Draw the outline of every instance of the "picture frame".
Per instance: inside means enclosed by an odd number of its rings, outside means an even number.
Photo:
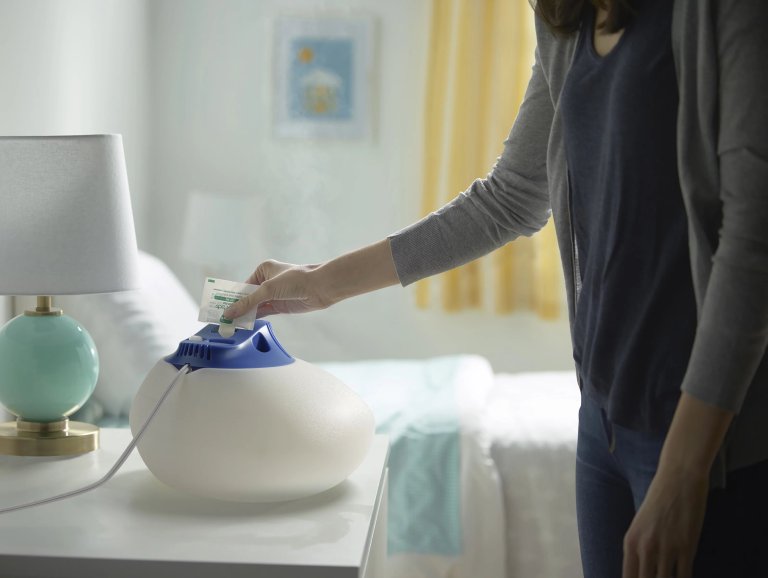
[[[300,16],[287,16],[276,19],[274,30],[275,51],[274,66],[274,132],[276,137],[304,139],[367,139],[372,133],[372,103],[374,20],[369,16],[320,17]]]

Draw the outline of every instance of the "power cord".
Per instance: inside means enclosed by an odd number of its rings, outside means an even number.
[[[134,449],[162,405],[175,386],[182,376],[189,372],[189,365],[187,364],[180,369],[164,392],[154,408],[139,430],[135,437],[131,441],[111,469],[99,480],[81,488],[44,499],[14,506],[0,509],[0,514],[8,513],[73,497],[97,488],[111,479],[114,475],[122,466]]]

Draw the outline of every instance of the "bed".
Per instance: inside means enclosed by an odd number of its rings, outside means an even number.
[[[576,453],[576,437],[580,396],[574,372],[539,372],[541,373],[498,374],[486,400],[483,422],[486,435],[490,440],[490,455],[500,477],[505,507],[505,527],[506,573],[507,577],[544,578],[576,578],[582,576],[577,534],[574,487],[574,476]]]
[[[373,410],[379,432],[388,434],[391,443],[389,492],[388,578],[571,578],[581,576],[576,530],[573,488],[578,390],[573,373],[494,374],[488,361],[472,354],[413,360],[378,360],[319,364],[358,392]],[[57,303],[89,330],[100,352],[101,372],[94,396],[76,417],[105,426],[126,426],[131,399],[146,374],[158,359],[174,350],[179,341],[198,330],[197,305],[165,264],[150,255],[141,254],[142,289],[138,292],[57,298]],[[26,305],[21,301],[14,306],[17,312]]]

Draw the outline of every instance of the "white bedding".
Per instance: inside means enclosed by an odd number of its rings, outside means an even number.
[[[418,512],[428,505],[435,506],[433,500],[447,484],[457,483],[461,532],[461,546],[456,554],[418,553],[419,549],[404,548],[402,552],[390,552],[386,577],[391,578],[504,578],[504,538],[503,499],[498,475],[489,453],[490,445],[483,426],[483,416],[486,399],[494,384],[493,370],[487,360],[474,354],[440,358],[405,360],[378,360],[342,363],[319,364],[356,390],[371,405],[378,422],[389,423],[398,422],[402,427],[384,429],[393,444],[390,465],[390,508],[398,512],[401,524],[405,521],[392,493],[396,485],[401,484],[403,475],[426,487],[408,493],[410,501],[418,500],[419,504],[413,503],[413,511]],[[429,443],[439,431],[433,429],[425,415],[440,416],[439,408],[421,407],[409,408],[409,404],[418,404],[424,397],[409,393],[427,388],[453,396],[447,401],[457,409],[457,422],[449,420],[442,425],[452,431],[458,429],[459,461],[456,481],[450,474],[446,480],[435,474],[441,470],[434,462],[442,457],[421,452],[418,456],[425,461],[422,473],[415,471],[419,466],[412,462],[404,472],[394,470],[402,461],[394,459],[404,435],[424,445],[420,447],[439,449],[439,443]],[[420,520],[414,520],[407,525],[422,526]],[[432,395],[432,401],[438,402],[442,394]],[[395,520],[394,512],[390,513],[390,524]]]
[[[490,456],[490,441],[483,426],[483,420],[486,400],[494,384],[494,378],[490,365],[485,359],[475,356],[462,356],[462,362],[455,376],[455,392],[461,430],[460,442],[461,446],[460,477],[461,499],[461,521],[463,533],[463,553],[456,557],[416,554],[400,554],[388,557],[387,578],[505,578],[505,540],[502,491],[497,470]]]
[[[574,372],[551,372],[492,375],[485,359],[465,356],[455,379],[455,389],[461,424],[461,474],[462,524],[464,532],[464,553],[457,557],[405,554],[390,556],[387,578],[577,578],[582,576],[577,535],[574,490],[575,449],[580,396]]]
[[[508,578],[578,578],[582,575],[578,545],[574,489],[575,451],[580,396],[574,372],[543,372],[515,374],[498,374],[487,399],[483,420],[486,434],[491,440],[490,452],[501,479],[505,505],[505,529]]]

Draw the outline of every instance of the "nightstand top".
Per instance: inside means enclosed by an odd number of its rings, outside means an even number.
[[[357,576],[368,547],[377,506],[382,497],[389,446],[385,436],[376,436],[368,456],[348,480],[323,494],[291,502],[268,504],[229,503],[194,497],[163,485],[147,469],[135,450],[118,473],[105,485],[79,496],[35,508],[0,515],[0,568],[16,576],[38,576],[50,573],[60,576],[129,576],[141,572],[141,577],[166,576],[181,570],[186,578],[225,571],[227,576],[249,576],[279,577],[299,575],[305,578]],[[98,479],[110,468],[130,441],[130,430],[104,428],[101,432],[101,450],[73,458],[37,458],[0,456],[0,507],[31,501],[78,488]]]

